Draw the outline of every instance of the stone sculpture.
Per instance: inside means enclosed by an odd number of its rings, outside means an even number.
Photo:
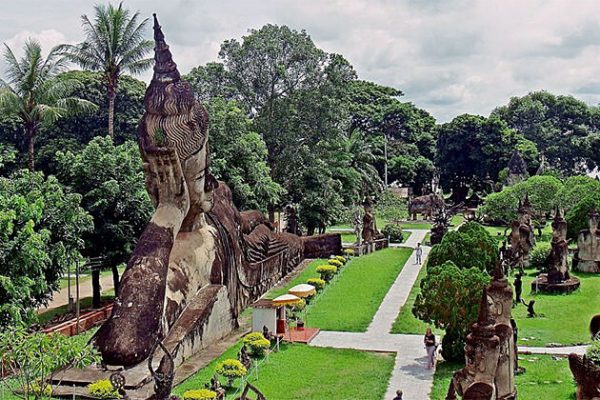
[[[483,290],[479,313],[478,320],[472,327],[466,339],[465,354],[466,366],[455,373],[449,387],[447,400],[456,399],[457,392],[463,399],[475,400],[496,399],[509,400],[516,399],[516,391],[514,378],[517,367],[517,352],[513,324],[511,320],[512,300],[512,291],[502,271],[502,266],[498,262],[491,284]]]
[[[598,212],[594,209],[590,212],[589,219],[589,225],[588,229],[581,230],[578,236],[577,245],[577,250],[573,259],[573,269],[581,272],[600,273],[600,232],[598,229]]]
[[[293,205],[289,204],[291,205],[286,206],[285,210],[285,214],[286,226],[285,232],[301,236],[300,224],[296,209]]]
[[[359,245],[361,244],[362,234],[363,224],[363,220],[359,209],[357,208],[354,213],[353,221],[353,225],[354,233],[356,237],[356,244]]]
[[[150,398],[150,400],[168,400],[173,386],[175,374],[175,367],[172,356],[159,339],[157,341],[151,351],[150,357],[148,359],[148,367],[154,382],[154,393]],[[152,365],[154,354],[159,347],[164,353],[163,357],[162,357],[158,368],[155,372]]]
[[[429,194],[427,195],[421,196],[410,199],[408,203],[408,211],[409,217],[416,221],[417,217],[417,214],[421,214],[424,220],[431,219],[431,218],[435,211],[444,207],[445,207],[445,202],[441,197],[434,194]]]
[[[375,216],[373,210],[373,199],[367,196],[363,202],[364,212],[362,228],[362,238],[364,242],[371,242],[375,240],[383,238],[383,236],[377,228]]]
[[[433,245],[441,243],[443,237],[447,232],[449,228],[450,222],[450,216],[446,210],[444,206],[435,213],[433,220],[433,225],[431,229],[430,238],[430,243],[433,247]]]
[[[529,265],[529,254],[533,246],[535,246],[535,236],[531,221],[533,212],[528,196],[526,195],[523,201],[520,200],[517,212],[518,218],[512,222],[510,227],[511,231],[510,236],[510,263],[513,268],[517,268],[522,271]]]
[[[561,210],[557,206],[552,224],[553,232],[553,237],[551,243],[551,250],[544,264],[547,273],[541,274],[532,282],[532,291],[542,291],[568,293],[573,291],[579,287],[580,281],[575,277],[571,277],[569,273],[568,258],[567,223],[562,214]]]
[[[208,134],[208,115],[203,106],[196,100],[188,83],[182,80],[155,15],[154,20],[155,57],[154,75],[144,97],[145,113],[139,125],[139,141],[148,192],[156,207],[152,219],[139,239],[122,279],[111,317],[99,330],[94,340],[106,364],[130,367],[148,358],[154,341],[161,340],[168,351],[174,354],[175,363],[228,333],[236,326],[239,312],[300,263],[304,256],[304,242],[294,234],[274,233],[266,218],[257,212],[241,213],[233,206],[231,190],[223,183],[218,183],[209,171]]]
[[[596,366],[593,362],[586,357],[572,353],[569,356],[569,366],[574,377],[577,387],[577,400],[595,400],[600,398],[600,367]]]
[[[506,186],[511,186],[524,180],[528,178],[529,176],[527,169],[527,164],[526,164],[518,150],[514,150],[509,161],[508,166],[508,176],[505,182]]]

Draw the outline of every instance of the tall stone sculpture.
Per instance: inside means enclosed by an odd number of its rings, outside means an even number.
[[[466,341],[465,352],[466,366],[455,373],[451,382],[446,399],[451,400],[456,399],[457,392],[464,400],[509,400],[516,399],[516,391],[514,377],[517,367],[517,352],[513,328],[511,321],[512,299],[512,290],[502,272],[502,266],[498,262],[491,284],[483,290],[478,320],[472,327]]]
[[[514,150],[509,161],[508,166],[508,176],[505,182],[506,186],[511,186],[524,180],[528,178],[529,176],[527,169],[527,164],[526,164],[518,150]]]
[[[304,258],[304,243],[298,236],[286,233],[275,234],[266,218],[257,212],[240,213],[233,205],[231,191],[225,184],[217,182],[209,171],[208,132],[208,115],[203,106],[196,100],[188,83],[182,80],[155,15],[154,20],[155,57],[154,75],[144,98],[145,112],[139,127],[139,141],[148,192],[156,207],[152,219],[139,239],[122,279],[111,317],[99,330],[94,340],[106,364],[129,367],[146,360],[156,340],[161,340],[167,350],[172,353],[175,365],[190,354],[221,338],[237,325],[237,316],[246,305],[257,298],[299,263]]]
[[[417,214],[421,214],[424,220],[430,219],[437,209],[445,207],[445,203],[443,199],[439,196],[434,194],[429,194],[409,199],[407,207],[408,209],[409,219],[417,220]]]
[[[581,230],[578,236],[577,245],[577,251],[573,259],[573,269],[581,272],[600,273],[600,232],[598,229],[598,212],[594,209],[590,212],[589,221],[589,225],[588,229]]]
[[[520,200],[517,212],[517,219],[511,222],[510,245],[510,251],[509,253],[511,266],[519,268],[521,270],[529,265],[529,255],[530,251],[535,244],[535,236],[532,224],[532,218],[533,210],[527,194],[522,202]]]
[[[545,261],[545,268],[548,273],[540,274],[532,283],[532,291],[542,291],[567,293],[579,288],[580,281],[575,277],[571,277],[569,272],[568,257],[567,223],[562,214],[561,210],[557,206],[552,224],[553,232],[553,237],[551,243],[551,249],[550,253]]]
[[[375,216],[373,210],[373,200],[371,197],[367,196],[363,202],[364,212],[362,228],[362,238],[364,242],[371,242],[371,241],[383,238],[383,236],[377,228]]]

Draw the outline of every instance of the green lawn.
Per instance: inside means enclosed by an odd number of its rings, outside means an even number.
[[[341,235],[342,243],[355,243],[356,241],[356,236],[352,233],[344,233]],[[408,232],[407,231],[403,232],[403,242],[407,242],[405,241],[411,236],[412,232]]]
[[[327,285],[322,294],[312,302],[307,311],[307,324],[325,330],[362,332],[366,330],[387,292],[406,262],[413,249],[403,248],[389,248],[363,256],[354,258],[345,266],[339,274],[338,279]]]
[[[519,329],[519,344],[530,346],[544,346],[550,343],[559,343],[565,345],[570,345],[590,342],[589,325],[591,318],[600,312],[600,274],[571,273],[581,279],[581,286],[579,290],[569,295],[530,294],[530,284],[535,276],[534,270],[526,270],[527,274],[523,279],[523,296],[525,300],[536,299],[535,309],[537,313],[543,314],[543,317],[527,318],[526,306],[521,305],[513,309],[512,314],[516,321]]]
[[[519,400],[537,400],[541,398],[556,400],[571,400],[575,399],[576,386],[573,382],[573,378],[568,366],[568,362],[566,358],[560,358],[556,360],[551,356],[539,355],[519,355],[519,366],[525,368],[526,372],[517,376],[516,381],[517,391]],[[445,399],[449,383],[454,371],[463,367],[458,363],[439,362],[434,377],[434,384],[430,398],[432,400],[441,400]]]
[[[296,344],[283,345],[280,351],[271,353],[260,367],[257,374],[252,374],[249,381],[260,389],[267,398],[280,400],[305,399],[335,400],[342,399],[378,399],[384,396],[394,363],[394,354],[372,353],[357,351],[326,348],[317,348]],[[204,387],[204,383],[212,377],[216,363],[226,358],[234,358],[240,346],[236,345],[228,350],[220,357],[212,362],[205,368],[200,370],[193,376],[174,389],[174,393],[181,396],[185,391]],[[240,382],[236,381],[234,390],[227,392],[230,400]]]

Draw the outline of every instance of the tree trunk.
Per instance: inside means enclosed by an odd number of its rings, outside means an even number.
[[[34,151],[35,146],[35,142],[36,136],[35,129],[31,127],[27,127],[26,129],[27,131],[26,135],[28,140],[28,167],[29,171],[34,171],[35,155],[35,149]]]
[[[109,88],[108,103],[108,133],[111,138],[114,138],[114,114],[115,98],[115,94],[113,90],[112,94],[110,89]]]
[[[112,268],[112,272],[114,288],[115,296],[119,295],[118,294],[119,280],[120,282],[119,272],[117,266],[118,265],[113,265]]]
[[[100,275],[100,267],[93,267],[91,272],[92,274],[92,284],[93,294],[92,305],[94,309],[100,308],[101,304],[101,298]]]

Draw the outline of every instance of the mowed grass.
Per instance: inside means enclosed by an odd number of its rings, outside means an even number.
[[[558,343],[564,345],[571,345],[590,342],[589,324],[592,317],[600,312],[600,275],[571,272],[572,276],[577,276],[581,281],[580,289],[570,295],[530,294],[531,283],[535,276],[535,270],[527,270],[526,275],[523,279],[523,297],[528,303],[531,299],[535,299],[535,311],[543,316],[528,319],[526,307],[521,304],[513,309],[512,314],[516,321],[519,329],[519,345],[534,346],[545,346],[551,343]]]
[[[310,399],[334,400],[343,399],[383,399],[394,364],[394,355],[383,353],[372,353],[350,350],[311,347],[298,344],[284,344],[279,352],[272,352],[267,359],[264,359],[257,372],[251,374],[249,381],[263,392],[266,398],[279,400]],[[185,391],[204,387],[204,383],[208,382],[213,375],[216,364],[225,358],[235,358],[240,346],[239,344],[228,350],[221,356],[174,389],[175,394],[182,396]],[[228,399],[234,399],[233,395],[241,383],[237,380],[234,384],[234,388],[228,391]]]
[[[325,287],[324,292],[311,303],[307,311],[307,325],[325,330],[359,332],[365,332],[387,292],[411,254],[412,249],[404,248],[389,248],[353,259],[341,269],[338,278]]]
[[[345,233],[341,235],[342,243],[355,243],[356,241],[356,236],[352,233]],[[412,232],[405,231],[404,233],[403,231],[403,241],[401,242],[406,242],[410,236],[411,236]]]
[[[519,355],[519,366],[525,368],[526,372],[516,376],[516,385],[519,400],[537,400],[542,398],[556,400],[575,400],[576,388],[566,358],[555,359],[551,356],[545,355]],[[436,369],[433,387],[430,400],[445,400],[448,387],[454,371],[464,366],[460,363],[439,362]]]

